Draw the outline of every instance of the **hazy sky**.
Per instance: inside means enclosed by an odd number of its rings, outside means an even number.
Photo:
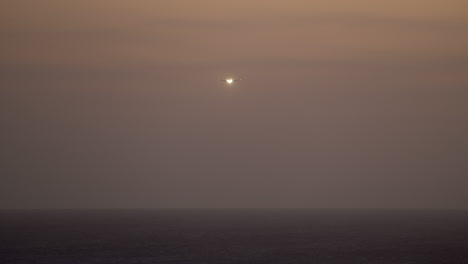
[[[468,2],[464,0],[353,0],[294,1],[146,0],[7,0],[0,3],[0,208],[86,207],[445,207],[468,208]],[[244,80],[229,88],[218,80],[227,77],[239,77]]]

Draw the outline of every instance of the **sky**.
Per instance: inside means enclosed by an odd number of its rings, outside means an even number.
[[[357,0],[353,1],[259,0],[222,1],[218,0],[82,0],[7,0],[0,3],[0,208],[243,208],[248,207],[303,208],[468,208],[468,2],[461,0]],[[230,77],[243,79],[232,86],[219,80]]]

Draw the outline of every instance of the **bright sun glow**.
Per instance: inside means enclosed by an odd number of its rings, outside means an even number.
[[[225,81],[229,84],[231,84],[233,81],[233,79],[228,79]]]

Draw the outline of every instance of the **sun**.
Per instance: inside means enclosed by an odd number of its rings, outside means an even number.
[[[231,79],[227,79],[226,81],[228,84],[232,84],[233,83],[233,79],[229,78]]]

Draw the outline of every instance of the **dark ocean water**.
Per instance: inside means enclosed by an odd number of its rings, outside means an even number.
[[[286,209],[281,210],[257,209],[233,210],[76,210],[0,211],[0,263],[81,263],[291,263],[316,263],[320,264],[351,263],[419,264],[442,263],[459,264],[468,263],[468,211],[420,210],[320,210]]]

